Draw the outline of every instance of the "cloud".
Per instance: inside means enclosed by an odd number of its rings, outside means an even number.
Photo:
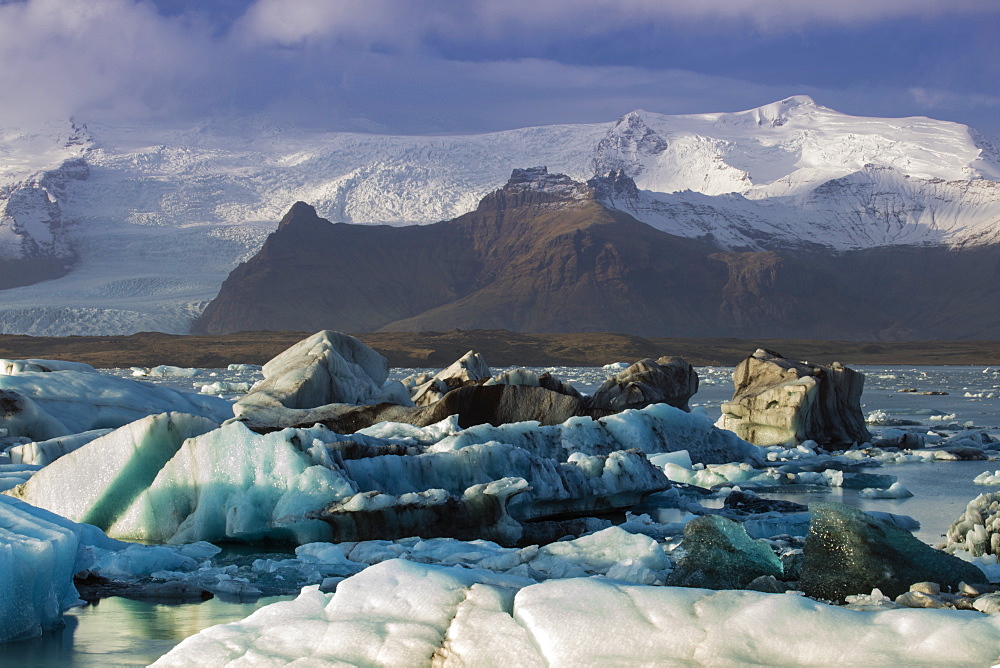
[[[0,88],[3,92],[0,108],[3,123],[14,123],[39,117],[64,117],[84,109],[103,110],[115,115],[159,113],[168,114],[184,105],[183,96],[195,93],[206,62],[219,55],[206,30],[186,19],[161,17],[151,3],[122,0],[89,0],[80,3],[61,0],[33,0],[25,3],[0,4]]]
[[[862,0],[648,0],[414,0],[404,3],[388,0],[295,0],[256,0],[235,28],[244,38],[259,44],[275,43],[287,46],[325,39],[388,43],[412,46],[429,37],[463,38],[472,35],[491,40],[511,39],[519,36],[588,35],[607,33],[640,26],[667,28],[681,21],[716,22],[715,28],[752,28],[768,32],[780,32],[820,25],[846,26],[902,19],[934,19],[940,17],[1000,15],[1000,4],[978,0]]]
[[[965,123],[995,118],[996,85],[968,65],[998,51],[993,38],[964,39],[968,25],[997,26],[1000,3],[954,0],[946,5],[935,0],[701,0],[697,2],[668,0],[335,0],[21,0],[0,4],[0,127],[70,116],[109,122],[178,120],[262,112],[291,122],[340,129],[381,129],[388,132],[479,131],[545,123],[607,121],[636,107],[667,113],[740,110],[803,92],[830,106],[858,114],[909,115],[940,109]],[[932,78],[922,71],[889,70],[885,61],[844,57],[845,50],[865,51],[841,38],[857,34],[854,24],[868,25],[864,39],[890,42],[907,29],[906,20],[922,22],[925,32],[955,17],[965,17],[951,40],[927,41],[937,67]],[[740,40],[773,46],[747,57]],[[953,59],[949,50],[967,42],[978,49]],[[923,44],[921,32],[905,45]],[[674,58],[695,51],[699,58]],[[831,38],[826,26],[837,26]]]

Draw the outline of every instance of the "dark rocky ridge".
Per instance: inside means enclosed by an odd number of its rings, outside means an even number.
[[[193,328],[194,333],[219,334],[243,330],[438,331],[454,329],[505,329],[518,332],[584,332],[617,331],[642,336],[888,340],[971,339],[995,337],[1000,319],[1000,248],[982,246],[970,249],[887,247],[840,253],[775,251],[723,252],[704,242],[665,234],[621,212],[605,208],[596,198],[603,187],[622,187],[620,174],[610,175],[613,185],[596,179],[584,185],[541,169],[515,170],[508,185],[484,198],[475,212],[437,224],[405,228],[336,224],[320,219],[309,205],[296,203],[257,255],[235,269]]]

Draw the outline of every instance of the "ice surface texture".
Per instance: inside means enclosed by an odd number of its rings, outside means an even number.
[[[326,595],[307,587],[296,600],[269,605],[240,622],[212,627],[187,639],[153,665],[164,666],[285,665],[298,659],[318,663],[382,666],[465,665],[543,666],[548,665],[724,665],[747,664],[780,666],[827,665],[991,665],[1000,657],[1000,616],[953,610],[891,610],[860,612],[826,605],[797,595],[645,586],[602,578],[554,580],[538,584],[473,569],[440,567],[395,560],[376,565],[340,583],[335,594]]]
[[[927,581],[939,583],[944,586],[957,587],[959,582],[976,583],[986,582],[986,577],[978,568],[946,553],[932,548],[916,538],[909,532],[843,504],[816,503],[809,505],[812,519],[804,550],[805,555],[801,576],[801,587],[808,595],[839,602],[850,594],[865,594],[876,588],[893,598],[906,592],[913,583]]]
[[[23,435],[35,440],[43,440],[100,428],[116,428],[152,414],[172,411],[203,416],[219,422],[232,417],[232,406],[226,400],[184,392],[90,371],[58,370],[50,372],[25,372],[14,375],[0,375],[0,392],[10,400],[16,400],[9,392],[25,398],[25,407],[7,416],[7,411],[0,412],[0,427],[10,429],[9,436]]]
[[[687,555],[680,559],[669,580],[672,585],[718,589],[742,589],[759,576],[781,577],[783,573],[781,561],[766,543],[751,539],[741,524],[717,515],[707,515],[692,520],[685,525],[683,546]]]

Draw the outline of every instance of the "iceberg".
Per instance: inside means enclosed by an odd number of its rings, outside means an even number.
[[[106,530],[128,509],[136,497],[148,487],[157,473],[178,450],[185,439],[211,431],[219,425],[206,418],[177,413],[165,413],[144,418],[106,434],[61,457],[23,484],[5,493],[74,521],[92,524]]]
[[[203,416],[219,423],[232,417],[232,404],[219,398],[178,391],[137,381],[98,373],[69,370],[58,370],[49,372],[26,372],[15,375],[0,375],[0,396],[9,396],[3,392],[14,393],[31,402],[40,412],[31,409],[32,420],[27,422],[25,416],[12,424],[5,418],[0,418],[0,425],[11,430],[9,436],[23,435],[33,440],[43,440],[100,428],[117,428],[152,414],[174,412]]]
[[[385,401],[407,405],[412,405],[405,387],[397,381],[387,382],[389,368],[387,359],[351,336],[324,329],[290,347],[262,367],[264,379],[253,386],[250,391],[236,402],[234,412],[236,417],[257,424],[280,424],[305,422],[309,410],[332,404],[374,404]],[[301,413],[303,418],[295,419]]]
[[[0,589],[0,642],[36,636],[47,630],[61,626],[61,612],[81,602],[73,581],[80,545],[80,529],[72,523],[56,515],[11,498],[0,496],[0,581],[3,585]]]
[[[989,665],[995,663],[1000,642],[1000,616],[971,611],[892,609],[857,611],[832,606],[797,595],[650,586],[597,577],[551,580],[540,583],[475,569],[427,565],[391,559],[340,582],[334,594],[322,594],[317,587],[306,587],[295,600],[273,604],[236,623],[211,627],[181,642],[153,666],[232,665],[252,661],[260,665],[287,665],[297,660],[328,664],[384,666],[440,664],[534,666],[559,665],[849,665]]]

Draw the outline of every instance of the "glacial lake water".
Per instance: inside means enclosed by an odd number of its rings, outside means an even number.
[[[197,604],[165,605],[111,598],[66,613],[66,627],[35,639],[0,645],[0,665],[23,666],[80,666],[147,665],[171,649],[176,643],[208,626],[240,620],[262,606],[285,597],[276,597],[249,604],[224,603],[216,599]],[[928,429],[950,435],[969,424],[1000,439],[1000,373],[990,368],[945,366],[931,367],[894,366],[890,367],[856,366],[867,375],[862,407],[866,414],[880,409],[895,418],[918,421]],[[839,501],[868,510],[880,510],[913,516],[922,523],[916,536],[931,544],[939,543],[941,535],[975,495],[1000,488],[975,485],[971,480],[980,473],[1000,469],[1000,462],[964,461],[888,465],[871,471],[894,476],[915,495],[910,499],[860,499],[855,491],[838,489],[812,494],[769,493],[765,496],[800,502]],[[714,420],[720,415],[719,405],[732,394],[731,368],[699,368],[700,388],[691,405]],[[259,371],[207,369],[187,372],[188,376],[143,377],[138,379],[190,391],[199,391],[203,385],[218,382],[250,383],[260,378]],[[593,392],[614,369],[549,366],[536,371],[550,371],[585,392]],[[397,379],[422,370],[394,369],[392,377]],[[132,377],[131,370],[110,370],[116,375]],[[943,392],[947,394],[922,394],[918,392]],[[917,392],[900,392],[912,388]]]

